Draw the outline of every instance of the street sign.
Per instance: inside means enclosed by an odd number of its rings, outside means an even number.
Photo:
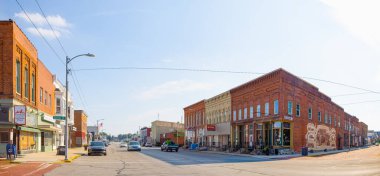
[[[58,120],[65,120],[65,116],[53,116],[53,119]]]
[[[26,106],[24,105],[14,105],[14,121],[15,125],[25,125],[26,123]]]
[[[208,124],[207,127],[207,131],[216,131],[216,126],[214,125]]]

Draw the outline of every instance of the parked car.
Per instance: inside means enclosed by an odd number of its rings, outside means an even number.
[[[107,155],[107,150],[105,145],[104,142],[100,141],[92,141],[88,147],[88,155],[91,156],[91,155],[96,153],[100,154]]]
[[[128,143],[127,150],[130,151],[141,151],[141,147],[139,142],[135,141],[131,141]]]
[[[152,143],[148,142],[146,144],[145,142],[145,147],[152,147]]]
[[[173,150],[177,152],[178,152],[179,146],[172,141],[168,141],[164,142],[161,146],[161,151],[173,151]]]
[[[126,147],[124,148],[128,147],[128,146],[126,142],[122,142],[120,145],[120,148],[123,148]]]

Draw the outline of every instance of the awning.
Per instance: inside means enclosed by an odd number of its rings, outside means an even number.
[[[38,125],[38,128],[42,130],[51,131],[58,131],[62,129],[55,127],[51,125]]]
[[[24,127],[20,126],[22,127],[17,127],[17,131],[18,130],[24,131],[31,132],[39,133],[41,131],[38,129],[26,127]]]

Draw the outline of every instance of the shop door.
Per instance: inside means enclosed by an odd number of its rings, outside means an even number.
[[[41,151],[44,152],[45,150],[45,136],[44,132],[41,132]]]
[[[244,126],[242,125],[243,126],[239,126],[239,146],[242,147],[243,147],[244,141]]]

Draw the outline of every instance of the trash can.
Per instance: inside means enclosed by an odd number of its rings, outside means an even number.
[[[65,155],[65,146],[58,146],[57,149],[57,155]]]
[[[307,156],[308,154],[308,147],[303,147],[302,150],[302,156]]]

